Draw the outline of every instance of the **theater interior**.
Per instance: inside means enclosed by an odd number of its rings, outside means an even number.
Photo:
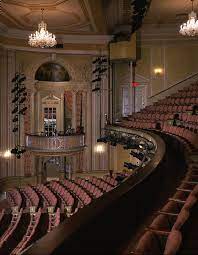
[[[136,255],[194,255],[198,253],[197,231],[198,227],[198,54],[198,0],[33,0],[0,0],[0,255],[61,255],[65,254]]]

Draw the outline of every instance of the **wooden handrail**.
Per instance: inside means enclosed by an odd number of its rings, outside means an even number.
[[[30,247],[25,250],[22,254],[25,255],[46,255],[50,254],[59,246],[73,234],[81,227],[89,222],[106,208],[125,194],[131,190],[135,189],[138,184],[142,182],[157,169],[157,167],[160,163],[164,157],[165,153],[165,143],[157,134],[150,134],[155,141],[157,145],[157,150],[154,156],[150,162],[146,166],[141,169],[140,173],[134,176],[133,175],[129,176],[126,180],[116,187],[91,203],[72,216],[73,217],[68,218],[56,228],[52,231],[37,241]],[[148,131],[146,135],[150,135]]]

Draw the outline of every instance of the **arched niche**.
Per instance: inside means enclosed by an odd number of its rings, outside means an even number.
[[[70,77],[68,73],[64,67],[58,63],[54,62],[47,62],[43,64],[42,64],[37,70],[35,74],[35,80],[40,81],[57,82],[65,82],[70,81]]]

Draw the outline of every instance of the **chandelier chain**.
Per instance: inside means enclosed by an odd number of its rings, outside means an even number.
[[[194,11],[194,0],[191,0],[192,4],[192,11]]]
[[[42,13],[42,21],[44,21],[44,9],[43,8],[41,9]]]

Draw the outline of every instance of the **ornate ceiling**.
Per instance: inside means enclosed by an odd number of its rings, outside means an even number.
[[[131,31],[131,27],[137,28],[137,26],[132,23],[132,17],[137,19],[137,13],[143,13],[144,9],[141,7],[143,3],[150,2],[150,0],[0,0],[1,5],[0,14],[0,36],[5,38],[23,40],[19,44],[23,44],[27,41],[27,37],[31,31],[35,31],[41,19],[41,8],[44,8],[44,20],[47,22],[49,31],[55,33],[60,43],[70,43],[83,44],[88,43],[92,45],[100,44],[104,44],[111,40],[111,35],[116,34],[122,31],[126,32]],[[152,0],[150,7],[144,21],[143,31],[153,26],[162,28],[161,24],[167,27],[175,28],[174,33],[178,28],[177,23],[178,25],[187,19],[187,15],[191,9],[191,0]],[[198,1],[195,1],[195,9],[198,13]],[[139,24],[138,19],[135,23]],[[8,42],[5,40],[4,44]]]
[[[145,18],[144,23],[147,24],[179,24],[183,21],[186,21],[188,13],[191,11],[191,1],[189,0],[152,0],[151,3],[147,16]],[[194,3],[195,11],[198,12],[198,1],[194,1]]]
[[[112,34],[124,29],[128,29],[131,24],[133,8],[131,10],[131,3],[135,2],[136,7],[141,9],[144,2],[148,2],[151,0],[1,0],[0,23],[4,24],[10,29],[17,29],[25,31],[31,31],[36,29],[39,21],[41,20],[41,8],[44,8],[44,20],[47,22],[49,30],[57,34],[74,34],[91,35]],[[176,16],[176,14],[188,13],[191,7],[190,0],[152,0],[148,14],[145,19],[144,23],[148,24],[169,23],[177,23],[178,19],[185,18],[181,15]],[[195,0],[195,5],[198,4]]]
[[[41,8],[44,8],[44,20],[47,22],[49,30],[51,30],[57,33],[66,34],[104,34],[106,29],[104,19],[101,19],[102,9],[100,3],[102,2],[99,0],[96,1],[92,0],[2,0],[1,5],[0,22],[10,28],[15,29],[28,30],[30,31],[36,29],[39,21],[41,20]],[[93,2],[95,2],[95,6],[93,6]],[[92,8],[98,8],[95,10]]]

